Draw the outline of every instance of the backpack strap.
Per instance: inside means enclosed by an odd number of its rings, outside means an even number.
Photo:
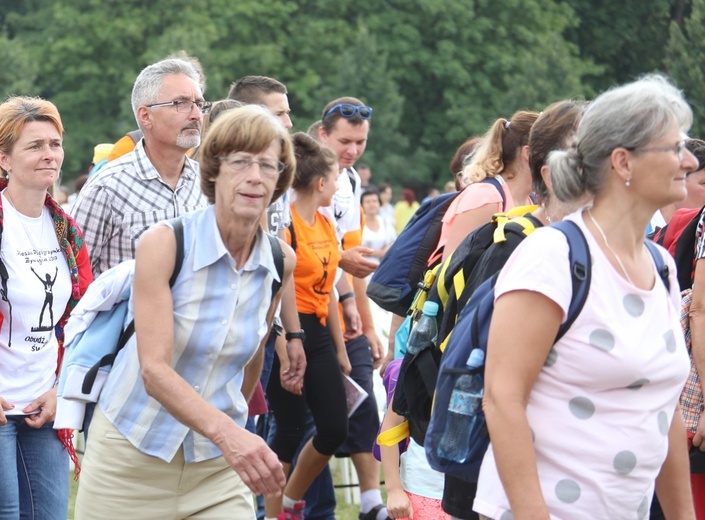
[[[105,355],[87,371],[82,384],[82,391],[85,395],[90,393],[100,368],[113,364],[118,354],[125,346],[135,331],[134,318],[125,328],[122,332],[118,340],[115,351]],[[181,270],[184,258],[184,236],[183,223],[181,218],[177,218],[169,221],[172,225],[176,240],[176,252],[174,269],[169,281],[169,287],[172,288]]]
[[[487,177],[479,182],[483,183],[492,184],[497,190],[501,196],[502,200],[502,211],[505,211],[507,203],[506,196],[501,182],[497,179],[493,177]]]
[[[9,310],[9,317],[8,322],[9,332],[8,347],[11,347],[12,329],[12,304],[9,299],[8,294],[8,283],[9,275],[6,267],[1,257],[0,258],[0,298],[8,304]],[[2,232],[3,234],[2,226],[0,226],[0,245],[2,242]]]
[[[646,240],[645,244],[651,255],[653,259],[657,269],[659,276],[664,284],[666,288],[667,292],[670,292],[669,269],[668,265],[664,261],[662,256],[657,246],[650,240]]]
[[[144,135],[142,131],[138,129],[139,130],[134,130],[127,133],[126,135],[130,137],[136,145],[141,139],[142,139]]]
[[[292,249],[296,252],[297,246],[296,237],[293,224],[293,221],[289,224],[288,229],[290,233],[291,243],[290,245]]]
[[[279,276],[279,281],[273,279],[272,284],[272,291],[271,289],[272,299],[279,291],[282,284],[284,273],[284,255],[278,238],[268,233],[264,233],[269,239],[272,250],[273,257],[276,269]]]
[[[566,321],[560,327],[556,338],[556,342],[563,337],[580,313],[588,296],[591,280],[591,258],[589,248],[584,235],[578,225],[571,221],[565,220],[551,225],[561,231],[566,237],[569,247],[569,257],[572,286],[572,293]]]

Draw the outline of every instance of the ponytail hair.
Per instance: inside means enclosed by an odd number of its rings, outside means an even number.
[[[488,177],[492,178],[504,171],[517,157],[518,151],[528,143],[530,131],[539,114],[535,112],[523,111],[517,111],[510,120],[498,118],[485,135],[470,164],[463,169],[463,178],[469,182],[479,182]]]
[[[553,193],[557,199],[563,202],[571,202],[581,197],[587,192],[594,193],[597,187],[584,173],[581,156],[575,146],[567,150],[555,150],[549,153],[546,163],[549,169]]]
[[[295,157],[296,161],[296,170],[293,181],[292,186],[295,190],[302,191],[308,190],[318,178],[326,178],[330,171],[337,161],[337,157],[333,151],[323,146],[306,133],[298,132],[292,136]]]

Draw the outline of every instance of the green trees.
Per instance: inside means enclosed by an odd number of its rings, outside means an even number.
[[[0,57],[5,68],[0,76],[0,94],[41,95],[58,104],[66,127],[65,175],[72,178],[86,169],[96,142],[112,142],[136,126],[129,101],[133,80],[144,66],[180,49],[200,59],[207,77],[207,100],[224,98],[231,82],[247,73],[273,76],[287,84],[296,130],[307,130],[328,100],[345,95],[358,96],[375,109],[366,159],[373,165],[376,179],[415,185],[432,183],[440,187],[449,178],[446,166],[457,146],[470,135],[482,134],[496,117],[509,116],[518,109],[539,109],[560,98],[590,96],[608,85],[662,67],[670,20],[684,10],[684,0],[627,0],[617,3],[600,0],[327,0],[205,0],[197,3],[180,0],[0,0]],[[680,37],[673,27],[667,67],[680,81],[698,84],[698,45],[687,39],[702,41],[696,21],[688,21]],[[692,18],[705,0],[693,0]]]

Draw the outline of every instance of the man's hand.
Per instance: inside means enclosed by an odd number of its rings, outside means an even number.
[[[347,354],[347,350],[342,350],[337,353],[338,360],[342,371],[344,375],[348,375],[351,373],[352,367]]]
[[[364,278],[370,274],[376,269],[378,264],[375,262],[364,257],[369,256],[374,252],[372,249],[361,246],[356,246],[352,248],[341,252],[342,256],[339,265],[343,270],[359,278]]]
[[[695,435],[692,441],[694,446],[699,447],[701,451],[705,451],[705,413],[702,413],[697,426]]]
[[[227,446],[221,448],[224,457],[228,463],[237,473],[250,490],[256,494],[263,494],[267,496],[279,496],[286,482],[283,468],[276,455],[259,436],[252,434],[241,428],[235,426],[237,433],[224,440]]]
[[[383,378],[386,370],[388,366],[394,358],[394,350],[391,346],[386,355],[382,358],[381,363],[379,368],[380,376]]]
[[[356,305],[356,301],[355,298],[348,298],[342,302],[343,310],[343,317],[345,325],[345,333],[344,335],[345,341],[349,341],[358,337],[362,334],[362,321]]]
[[[367,338],[370,344],[371,352],[373,363],[373,368],[376,369],[381,365],[384,352],[384,348],[382,343],[378,336],[373,326],[364,330],[364,334]]]
[[[280,376],[280,380],[283,388],[288,391],[297,395],[302,395],[303,379],[306,368],[306,358],[302,341],[296,337],[286,342],[286,348],[289,364],[286,368],[282,363],[282,370]],[[279,341],[281,337],[276,340]]]
[[[25,419],[26,424],[33,428],[39,428],[48,422],[53,421],[55,416],[57,403],[57,387],[55,387],[40,396],[27,406],[23,408],[23,412],[29,414]],[[37,411],[38,409],[40,413],[33,413]]]

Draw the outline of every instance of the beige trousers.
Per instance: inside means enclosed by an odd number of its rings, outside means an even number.
[[[122,436],[97,408],[91,423],[86,453],[83,460],[75,511],[75,520],[174,520],[189,519],[212,520],[246,520],[255,518],[252,493],[222,457],[202,462],[185,464],[182,448],[170,463],[141,452]]]

